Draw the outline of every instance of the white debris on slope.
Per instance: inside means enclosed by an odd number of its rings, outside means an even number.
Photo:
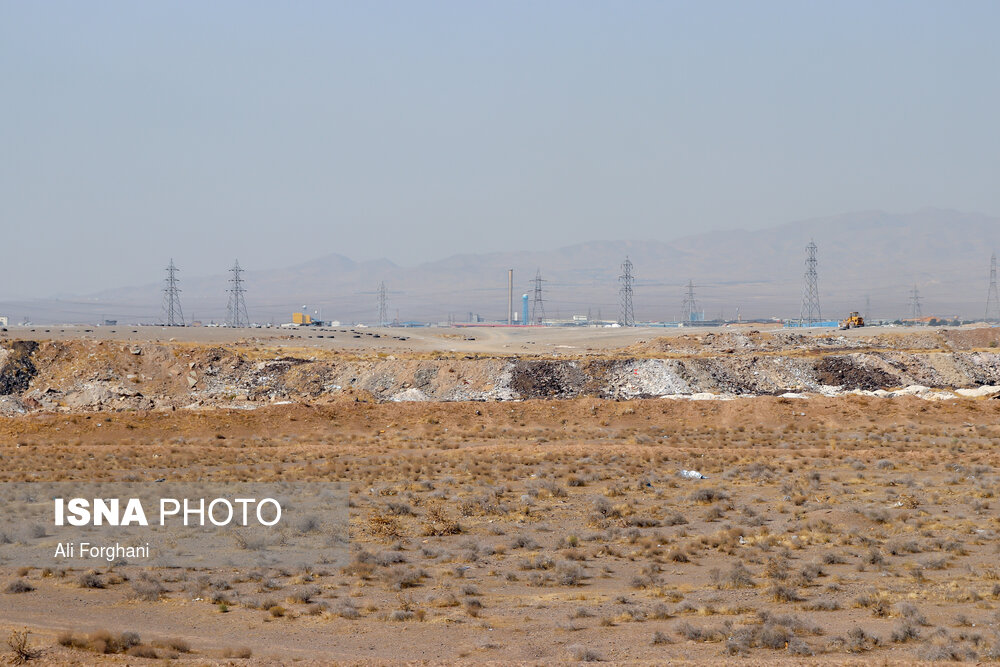
[[[1000,393],[1000,386],[992,385],[984,385],[977,388],[960,388],[955,390],[955,393],[963,397],[976,398],[996,395]]]
[[[441,398],[429,397],[429,400],[462,401],[506,401],[519,400],[520,396],[512,389],[514,362],[503,360],[491,360],[484,363],[489,364],[486,375],[492,379],[492,386],[488,386],[484,389],[474,389],[461,383],[457,384],[443,394]]]
[[[911,385],[903,389],[891,392],[889,392],[889,397],[910,396],[915,396],[927,400],[947,400],[957,398],[956,394],[948,391],[938,391],[922,385]]]
[[[689,399],[694,401],[707,400],[721,400],[723,401],[734,400],[739,396],[733,394],[726,393],[720,394],[716,394],[708,392],[699,392],[690,395]],[[740,396],[739,397],[752,397],[754,396],[750,394]]]
[[[678,372],[679,363],[673,360],[643,359],[631,362],[624,366],[620,373],[608,379],[611,392],[622,398],[656,395],[687,395],[692,393],[693,389],[689,383],[682,378]]]
[[[752,398],[756,396],[752,394],[746,394],[738,395],[725,393],[723,394],[718,394],[707,392],[698,392],[689,394],[666,394],[659,397],[663,399],[678,400],[705,401],[713,401],[717,400],[724,401],[734,400],[737,398]]]
[[[391,402],[423,402],[429,400],[426,394],[419,389],[415,388],[410,388],[395,394],[390,399]]]
[[[0,416],[8,417],[25,414],[27,410],[23,403],[18,398],[11,396],[0,396]]]
[[[895,398],[911,396],[930,401],[951,400],[963,397],[974,397],[989,396],[1000,393],[1000,387],[985,387],[978,389],[959,389],[954,392],[943,390],[937,390],[921,385],[912,385],[902,389],[891,391],[881,389],[872,391],[859,389],[845,390],[839,388],[825,386],[819,395],[826,397],[834,397],[848,395],[882,398]],[[808,398],[817,394],[787,393],[780,396],[784,398]]]
[[[931,388],[921,385],[910,385],[903,389],[891,392],[890,393],[896,396],[916,395],[921,396],[933,391]]]
[[[927,400],[935,401],[940,400],[953,400],[958,398],[958,396],[951,392],[945,392],[930,392],[926,394],[921,396],[922,399]]]
[[[912,385],[902,389],[891,391],[881,389],[872,391],[858,389],[848,390],[823,384],[819,393],[793,392],[785,392],[777,397],[787,399],[809,399],[815,397],[835,397],[849,395],[882,398],[895,398],[911,396],[930,401],[954,400],[964,398],[1000,397],[1000,385],[985,385],[981,387],[957,389],[953,392],[946,390],[939,390],[920,385]],[[658,397],[663,399],[678,400],[708,401],[715,400],[734,400],[738,398],[755,398],[754,394],[717,394],[706,392],[698,392],[689,394],[665,394]]]

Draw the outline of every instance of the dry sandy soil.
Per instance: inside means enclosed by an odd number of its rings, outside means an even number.
[[[307,347],[335,350],[389,350],[395,352],[426,352],[442,350],[485,354],[524,353],[531,354],[565,351],[610,350],[656,339],[752,330],[777,330],[779,325],[755,325],[719,327],[674,328],[518,327],[473,326],[453,328],[385,328],[341,326],[331,327],[268,328],[238,329],[219,327],[116,326],[111,327],[53,326],[7,327],[6,338],[31,340],[105,340],[147,342],[234,343],[241,340],[254,340],[275,347]],[[889,327],[836,331],[837,335],[853,337],[899,332],[904,330]],[[829,329],[805,329],[809,333],[829,333]]]
[[[329,571],[60,570],[0,568],[0,624],[9,631],[26,629],[38,663],[111,661],[141,664],[166,657],[200,663],[373,662],[705,662],[714,663],[984,661],[1000,659],[997,484],[1000,402],[988,396],[937,401],[855,395],[802,399],[763,395],[726,401],[614,400],[586,394],[559,400],[392,402],[360,391],[257,404],[254,409],[58,407],[0,419],[0,480],[318,480],[347,482],[351,490],[351,564]],[[624,354],[680,354],[684,344],[650,339]],[[950,346],[984,354],[993,338],[971,333]],[[190,390],[184,382],[160,378],[162,395]],[[706,479],[684,479],[682,469],[697,469]]]

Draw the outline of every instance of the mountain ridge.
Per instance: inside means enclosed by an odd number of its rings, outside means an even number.
[[[585,241],[551,249],[456,254],[406,267],[383,258],[358,262],[341,253],[331,253],[280,269],[246,271],[248,307],[253,320],[287,322],[291,311],[306,304],[330,319],[366,322],[375,318],[377,285],[384,280],[390,292],[390,313],[404,320],[442,321],[450,317],[463,322],[471,311],[487,319],[506,318],[507,268],[515,269],[515,300],[531,289],[536,269],[541,269],[548,316],[579,314],[616,318],[620,267],[626,255],[632,260],[636,277],[635,307],[637,319],[670,320],[679,318],[685,284],[692,279],[707,316],[734,315],[738,307],[745,317],[796,317],[801,294],[805,244],[814,239],[819,246],[820,298],[827,315],[840,318],[845,310],[864,310],[866,296],[872,300],[872,316],[893,319],[908,314],[907,295],[915,282],[925,299],[924,315],[981,317],[984,311],[990,252],[1000,244],[1000,218],[950,209],[929,207],[898,215],[881,211],[862,211],[781,224],[758,230],[734,229],[689,234],[672,240],[619,240]],[[157,321],[162,283],[152,282],[63,299],[23,301],[16,304],[59,319],[60,303],[74,304],[74,313],[89,309],[92,313],[124,320]],[[182,278],[184,312],[218,322],[224,320],[228,274]]]

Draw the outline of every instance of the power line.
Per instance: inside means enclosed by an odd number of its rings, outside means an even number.
[[[682,319],[686,322],[693,322],[700,320],[700,311],[695,296],[695,292],[693,280],[689,280],[682,308]]]
[[[384,281],[379,284],[377,292],[378,296],[378,326],[386,326],[389,324],[388,313],[389,308],[388,303],[388,293]]]
[[[232,286],[228,291],[227,322],[229,326],[237,328],[245,327],[249,326],[249,320],[245,300],[245,290],[241,275],[243,271],[239,264],[237,259],[230,271],[234,275],[229,281]]]
[[[985,319],[988,322],[995,322],[1000,321],[1000,297],[998,297],[997,278],[997,259],[995,251],[991,256],[990,269],[990,282],[988,292]]]
[[[921,300],[916,283],[910,293],[911,319],[915,320],[922,317]]]
[[[542,293],[542,283],[545,282],[541,277],[540,268],[536,269],[536,275],[532,282],[534,286],[534,290],[531,314],[531,321],[535,324],[541,324],[545,316],[544,303]]]
[[[806,269],[804,276],[805,282],[799,320],[800,325],[810,326],[822,320],[818,292],[817,253],[818,247],[812,239],[806,247],[807,256],[805,261]]]
[[[178,286],[179,280],[176,275],[179,271],[171,258],[167,270],[166,287],[164,288],[163,307],[166,326],[184,326],[185,322],[181,307],[179,295],[181,291]]]
[[[634,277],[632,273],[633,265],[627,256],[621,267],[622,273],[619,278],[621,284],[620,293],[620,311],[619,324],[624,327],[635,327],[635,321],[633,303]]]

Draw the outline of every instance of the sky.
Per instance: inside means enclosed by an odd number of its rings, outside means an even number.
[[[20,2],[0,0],[0,300],[75,294],[157,281],[171,256],[185,275],[221,274],[237,257],[246,269],[279,268],[337,252],[360,261],[384,257],[406,266],[459,253],[557,247],[597,239],[670,239],[711,230],[756,229],[807,218],[871,209],[906,212],[930,205],[1000,215],[1000,78],[999,3],[990,1],[591,2],[580,0],[533,2]]]

